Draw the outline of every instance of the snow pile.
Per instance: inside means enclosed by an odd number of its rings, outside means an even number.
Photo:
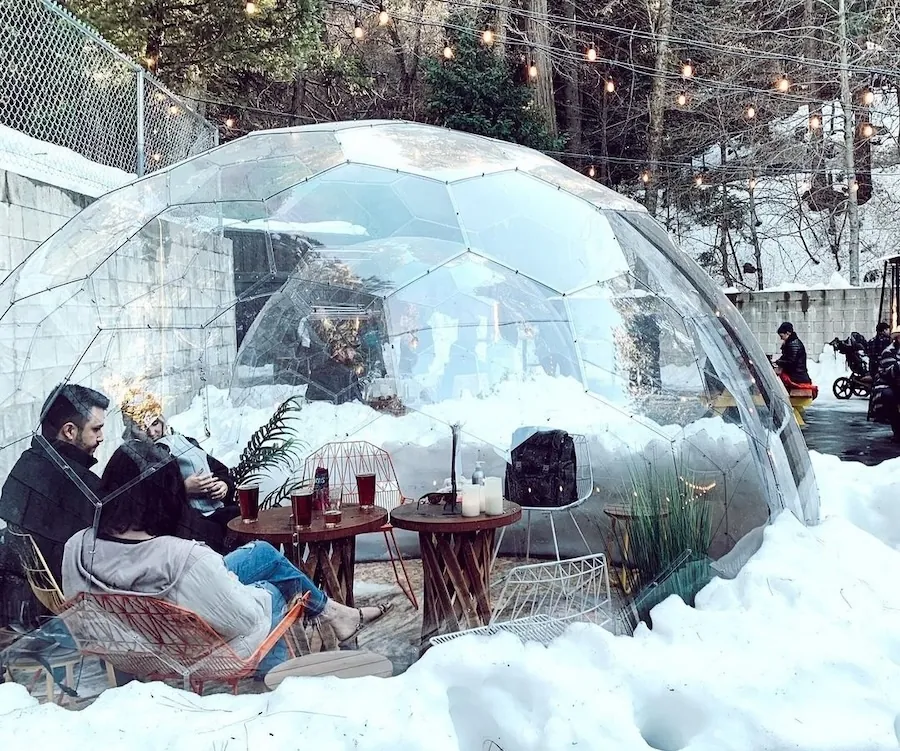
[[[893,459],[872,467],[851,461],[841,461],[838,457],[809,452],[820,489],[820,511],[822,518],[833,517],[842,517],[878,538],[891,547],[900,550],[900,459]]]
[[[846,289],[852,288],[852,286],[846,278],[839,273],[835,271],[827,282],[823,284],[814,285],[803,284],[797,281],[787,282],[771,287],[767,287],[763,292],[782,291],[813,290],[823,290]]]
[[[654,631],[641,627],[633,637],[616,637],[594,626],[577,625],[548,648],[522,644],[512,637],[467,638],[429,652],[405,674],[389,680],[288,679],[275,693],[237,697],[222,695],[199,698],[159,684],[135,684],[103,694],[96,703],[79,713],[31,701],[22,685],[0,685],[0,746],[6,749],[44,748],[89,749],[126,747],[139,750],[242,747],[256,750],[294,748],[304,739],[314,739],[318,748],[482,751],[492,741],[506,751],[553,751],[571,748],[632,750],[662,749],[704,751],[801,748],[805,750],[897,749],[894,721],[900,708],[900,596],[895,580],[900,555],[841,518],[833,518],[810,530],[785,513],[766,531],[764,546],[733,581],[715,580],[698,596],[696,610],[671,597],[653,611]]]
[[[836,400],[832,389],[833,381],[839,377],[850,377],[850,370],[847,366],[844,355],[836,353],[831,346],[826,345],[818,357],[818,363],[810,358],[807,363],[809,373],[813,383],[819,386],[819,401],[832,401]]]
[[[135,179],[135,175],[93,161],[70,149],[37,139],[0,124],[0,169],[5,169],[35,180],[84,195],[96,198]]]

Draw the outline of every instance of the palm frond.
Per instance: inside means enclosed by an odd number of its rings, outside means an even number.
[[[300,452],[307,447],[297,436],[290,422],[298,417],[303,407],[303,401],[301,397],[294,396],[289,398],[276,409],[269,421],[254,432],[241,454],[239,462],[231,471],[238,484],[260,480],[273,471],[281,469],[293,470],[300,461]]]

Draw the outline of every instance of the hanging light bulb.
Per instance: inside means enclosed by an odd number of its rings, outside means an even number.
[[[585,54],[587,61],[591,62],[595,62],[597,58],[597,53],[595,48],[593,44],[587,49]]]
[[[153,161],[157,162],[161,161],[162,157],[163,156],[159,153],[154,153],[151,157]]]
[[[532,63],[528,69],[528,74],[531,79],[536,79],[538,75],[538,70],[536,65]]]
[[[178,106],[174,104],[170,106],[168,112],[172,115],[177,115],[180,111]]]
[[[645,170],[641,174],[640,178],[642,182],[646,184],[649,183],[651,176],[649,171]]]
[[[245,4],[245,13],[248,15],[255,15],[258,11],[258,7],[256,3],[252,0],[248,0]]]
[[[694,68],[689,60],[688,62],[683,63],[681,70],[681,74],[683,78],[687,79],[693,77],[694,73]]]
[[[861,129],[862,134],[865,138],[869,138],[873,136],[875,131],[873,126],[869,123],[865,123]]]
[[[380,26],[386,26],[390,21],[390,15],[385,11],[383,7],[382,7],[379,13],[378,18],[378,22]]]
[[[594,165],[590,165],[589,169],[588,170],[588,176],[592,178],[596,177],[596,170]]]
[[[443,56],[445,60],[449,60],[453,59],[454,55],[453,48],[449,45],[445,45],[443,52]]]
[[[227,117],[229,118],[226,118],[225,123],[226,128],[230,129],[234,128],[235,124],[235,119],[231,117]]]
[[[615,84],[612,79],[608,79],[605,84],[605,91],[610,94],[615,92]]]
[[[144,61],[148,69],[153,70],[156,66],[158,61],[156,57],[151,55],[144,58]]]
[[[777,79],[776,84],[776,88],[779,92],[783,93],[787,93],[790,89],[791,85],[790,81],[786,76],[782,76]]]
[[[745,116],[747,119],[751,119],[755,118],[757,113],[755,108],[753,105],[749,105],[745,111]]]
[[[358,19],[354,21],[354,26],[353,35],[356,40],[362,40],[365,35],[365,31]]]
[[[749,188],[751,191],[755,189],[757,184],[757,181],[755,177],[751,177],[749,181]]]
[[[849,186],[850,191],[854,192],[854,193],[858,191],[859,187],[857,180],[854,179],[850,181]]]
[[[809,120],[809,125],[810,129],[815,130],[819,129],[822,124],[821,118],[816,115],[812,115]]]
[[[678,95],[676,99],[678,106],[684,107],[687,103],[687,94],[683,92]]]
[[[485,29],[482,34],[482,40],[485,45],[489,45],[493,44],[494,40],[494,32],[490,29]]]
[[[863,103],[867,106],[872,104],[874,100],[874,92],[867,89],[862,93],[862,99]]]
[[[702,187],[703,183],[703,179],[702,175],[698,175],[694,178],[694,182],[696,186],[697,187]]]

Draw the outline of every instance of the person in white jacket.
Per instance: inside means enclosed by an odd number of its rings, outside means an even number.
[[[309,593],[305,616],[322,618],[329,623],[341,644],[354,638],[362,627],[385,614],[389,606],[352,609],[331,599],[269,543],[253,542],[223,557],[201,543],[172,536],[185,500],[183,483],[176,462],[146,442],[135,440],[123,444],[112,456],[103,474],[104,501],[97,530],[87,529],[74,534],[65,545],[62,569],[62,587],[67,599],[81,592],[126,593],[156,597],[193,611],[202,618],[241,656],[249,657],[281,619],[292,599]],[[261,674],[286,658],[286,647],[281,643],[260,666]]]

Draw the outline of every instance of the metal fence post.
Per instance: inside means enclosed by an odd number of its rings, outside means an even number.
[[[145,141],[144,104],[145,74],[143,68],[137,67],[136,92],[136,173],[138,177],[142,177],[145,173]]]

